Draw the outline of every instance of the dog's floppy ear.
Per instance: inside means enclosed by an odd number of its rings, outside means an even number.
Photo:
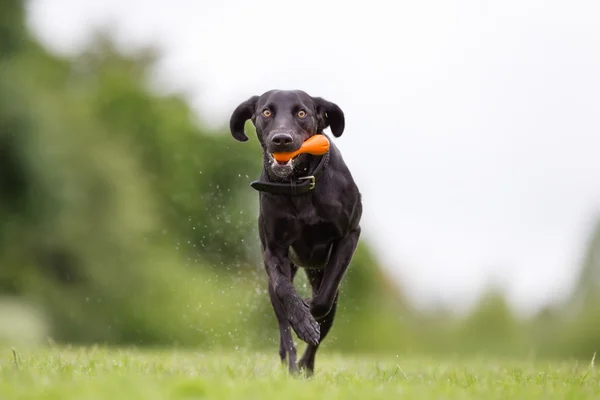
[[[345,127],[345,119],[344,114],[340,107],[336,104],[328,101],[320,97],[313,97],[317,107],[317,117],[319,121],[319,132],[330,126],[332,132],[335,137],[341,136]]]
[[[256,103],[260,96],[252,96],[247,100],[242,103],[234,110],[232,115],[230,119],[230,130],[232,135],[235,139],[239,141],[244,142],[248,140],[248,138],[244,131],[245,122],[252,117],[255,111]]]

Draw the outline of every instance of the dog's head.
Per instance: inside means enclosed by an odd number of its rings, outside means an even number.
[[[283,163],[276,161],[272,155],[274,153],[298,151],[304,141],[313,135],[322,133],[325,128],[330,127],[335,138],[341,136],[344,130],[345,122],[344,115],[341,109],[335,104],[319,97],[313,97],[302,91],[271,90],[259,96],[253,96],[239,105],[234,111],[230,120],[230,128],[232,136],[239,141],[247,141],[248,138],[244,131],[245,122],[250,119],[255,126],[258,138],[265,154],[266,166],[278,177],[285,178],[293,173],[295,158]]]

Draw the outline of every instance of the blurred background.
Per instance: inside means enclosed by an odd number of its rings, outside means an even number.
[[[248,184],[259,176],[261,159],[257,141],[235,142],[226,128],[230,113],[242,100],[273,88],[300,89],[337,103],[347,113],[346,133],[336,141],[364,195],[363,237],[343,284],[338,318],[323,347],[332,351],[362,353],[492,354],[590,358],[600,347],[600,50],[600,3],[593,1],[371,1],[277,2],[272,0],[172,1],[3,0],[0,4],[0,343],[19,345],[47,343],[190,347],[200,349],[277,349],[279,331],[268,299],[256,228],[257,194]],[[303,274],[295,281],[299,291],[309,294]]]

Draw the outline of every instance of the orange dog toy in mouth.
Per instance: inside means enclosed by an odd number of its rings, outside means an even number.
[[[322,155],[326,153],[329,149],[329,141],[326,136],[320,134],[316,134],[305,141],[299,149],[293,152],[273,153],[275,160],[279,162],[286,162],[300,154]]]

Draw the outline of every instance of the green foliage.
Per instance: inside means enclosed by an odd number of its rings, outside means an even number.
[[[598,217],[597,222],[593,228],[588,242],[588,246],[583,260],[581,272],[577,288],[572,300],[573,306],[585,307],[586,304],[594,303],[597,304],[600,299],[600,217]]]
[[[268,298],[256,231],[257,197],[247,184],[260,173],[261,158],[257,140],[242,144],[234,141],[226,130],[210,130],[197,121],[183,96],[175,94],[160,94],[150,89],[150,77],[156,56],[151,48],[127,54],[119,50],[106,34],[98,34],[83,53],[73,58],[62,58],[49,53],[34,42],[17,52],[3,64],[3,78],[0,82],[0,212],[0,295],[18,300],[25,308],[24,318],[39,328],[38,341],[47,334],[59,342],[153,345],[244,346],[277,346],[278,331]],[[376,263],[363,244],[353,264],[349,282],[356,309],[372,307],[380,297]],[[15,329],[0,331],[0,340],[16,340]],[[347,317],[353,326],[359,320]]]
[[[21,49],[28,38],[24,26],[24,0],[3,0],[0,6],[0,60],[5,57]]]
[[[148,89],[148,74],[154,58],[151,51],[142,51],[132,56],[126,57],[119,53],[106,37],[100,36],[90,49],[79,58],[74,67],[81,75],[87,98],[92,104],[94,116],[110,134],[117,138],[126,138],[130,151],[139,161],[159,201],[158,210],[174,242],[185,243],[209,260],[222,266],[238,263],[248,258],[248,247],[239,243],[253,242],[256,217],[256,198],[248,189],[247,183],[260,171],[261,160],[255,143],[243,146],[232,140],[228,132],[211,132],[195,123],[194,117],[184,98],[177,96],[159,96],[151,94]]]

